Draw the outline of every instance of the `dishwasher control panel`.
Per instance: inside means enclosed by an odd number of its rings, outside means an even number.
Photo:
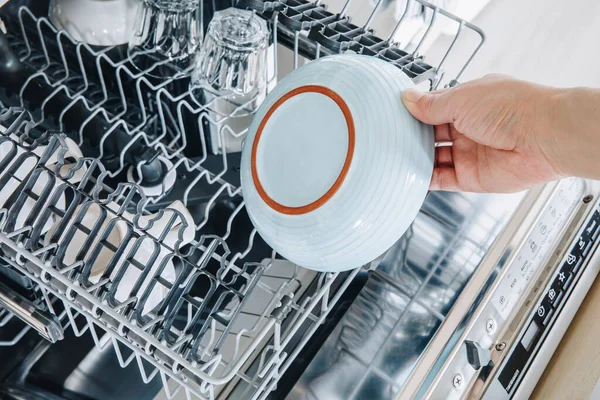
[[[573,215],[584,194],[584,181],[573,178],[563,180],[539,217],[494,294],[492,302],[503,320],[507,320],[514,309],[522,298],[532,279],[543,266],[549,255],[553,250],[562,234],[568,222]]]
[[[597,206],[580,231],[578,236],[571,245],[569,252],[565,255],[560,266],[555,272],[550,284],[545,288],[545,293],[540,299],[519,337],[496,378],[506,392],[509,398],[513,397],[528,370],[529,366],[539,351],[544,340],[578,282],[580,277],[584,270],[586,262],[590,257],[594,246],[597,242],[600,234],[600,206]]]

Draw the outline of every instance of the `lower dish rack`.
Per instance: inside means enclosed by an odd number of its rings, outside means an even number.
[[[15,313],[30,324],[0,345],[13,345],[32,327],[51,341],[60,340],[65,329],[70,329],[78,336],[90,334],[98,348],[113,347],[122,367],[137,363],[144,383],[160,377],[168,398],[183,395],[188,399],[225,397],[235,386],[240,398],[266,398],[361,270],[344,273],[316,273],[281,259],[261,241],[245,213],[237,172],[239,156],[211,143],[209,139],[242,138],[248,125],[239,128],[228,122],[246,117],[240,109],[225,113],[215,109],[215,102],[199,105],[188,90],[185,74],[157,82],[132,69],[119,47],[99,49],[77,42],[26,7],[14,7],[1,16],[8,29],[7,39],[23,67],[34,71],[17,90],[3,89],[0,105],[0,182],[18,187],[0,210],[0,244],[4,274],[20,281],[18,293],[7,287]],[[248,2],[238,5],[251,8],[268,20],[273,34],[275,69],[270,81],[308,60],[332,53],[350,51],[381,57],[431,89],[443,84],[455,85],[484,42],[479,29],[425,1],[410,0],[428,11],[421,37],[410,52],[391,41],[404,19],[400,20],[387,39],[379,39],[370,28],[382,2],[375,4],[366,22],[352,35],[332,35],[351,21],[345,15],[348,2],[339,13],[332,12],[322,22],[314,9],[288,2]],[[438,62],[426,63],[417,50],[439,18],[456,22],[456,36]],[[452,80],[445,77],[443,67],[465,29],[477,33],[481,39]],[[150,189],[158,191],[149,195],[139,172],[156,159],[162,163],[163,181]],[[183,214],[168,205],[180,200],[194,215],[194,238],[183,245],[187,225]],[[131,269],[139,276],[126,295],[118,296],[125,272]],[[85,157],[74,160],[68,158],[69,138],[82,147]],[[111,260],[105,273],[94,277],[93,263],[100,256]],[[165,292],[164,300],[150,310],[144,307],[156,289]],[[73,261],[66,256],[76,234],[84,244]],[[118,227],[126,232],[124,241],[116,245],[109,237]],[[14,320],[12,314],[2,309],[0,324]],[[168,280],[161,273],[171,264],[176,273]],[[153,230],[153,222],[168,220],[162,231]],[[176,230],[176,241],[165,241],[167,230]],[[100,218],[90,222],[85,218],[93,208]],[[42,233],[49,224],[58,227],[49,234]],[[140,260],[142,246],[151,255]],[[126,143],[115,150],[113,143]]]
[[[262,390],[276,378],[285,358],[287,344],[301,325],[309,323],[316,327],[357,271],[347,275],[323,274],[317,279],[308,296],[303,297],[298,282],[307,282],[305,274],[316,274],[273,258],[259,263],[244,263],[240,269],[226,259],[230,253],[223,239],[210,235],[203,237],[188,248],[166,248],[165,244],[148,233],[148,227],[136,226],[136,220],[128,220],[123,216],[126,210],[135,210],[146,200],[134,184],[121,184],[113,192],[102,184],[107,173],[97,159],[80,159],[75,165],[57,164],[50,171],[46,166],[52,154],[66,151],[65,136],[52,134],[40,155],[35,154],[38,143],[24,133],[29,122],[26,111],[10,109],[0,114],[0,122],[13,121],[3,133],[1,147],[11,146],[1,163],[17,166],[4,168],[1,180],[19,179],[18,166],[29,164],[34,167],[20,184],[20,192],[12,207],[2,213],[0,244],[9,264],[38,286],[42,311],[47,309],[47,322],[39,331],[51,340],[59,340],[64,323],[68,322],[77,335],[89,332],[99,346],[113,345],[118,354],[123,344],[133,351],[127,360],[120,356],[123,366],[135,360],[147,382],[159,373],[164,383],[177,384],[191,393],[214,397],[214,387],[228,383],[237,376],[255,351],[260,351],[254,384],[261,380]],[[126,300],[117,301],[115,294],[123,273],[113,274],[112,269],[138,268],[144,276],[138,279],[151,281],[144,290],[134,287]],[[83,241],[81,260],[64,264],[64,253],[76,231],[101,238],[94,246]],[[165,286],[169,293],[158,309],[143,313],[144,303],[155,285]],[[90,270],[97,256],[104,251],[111,252],[111,265],[96,282],[91,279]],[[118,221],[128,224],[132,234],[116,248],[107,238]],[[97,221],[85,224],[84,217],[92,206],[100,207],[109,226],[99,229]],[[141,256],[135,251],[144,242],[151,242],[157,257],[142,264],[135,260]],[[64,232],[54,231],[51,239],[39,237],[42,227],[52,220],[61,222],[60,227],[72,226]],[[168,260],[176,264],[177,275],[171,282],[160,275]],[[87,172],[76,186],[68,181],[82,168]],[[115,260],[127,248],[126,261],[120,264]],[[55,298],[65,306],[61,314],[54,307]],[[331,285],[336,279],[343,281],[337,291],[333,292]],[[101,340],[104,332],[111,332],[111,341]],[[61,195],[70,198],[68,204],[60,203]],[[30,318],[33,327],[39,326],[39,319]],[[30,207],[24,208],[26,201],[32,201]],[[20,157],[9,157],[18,151]]]

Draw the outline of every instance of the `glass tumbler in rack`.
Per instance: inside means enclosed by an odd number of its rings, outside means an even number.
[[[209,25],[205,40],[198,53],[190,85],[192,91],[196,99],[204,99],[214,97],[225,100],[238,108],[236,115],[254,112],[266,94],[268,77],[267,56],[269,44],[269,30],[265,21],[250,11],[232,8],[216,12]]]
[[[133,36],[129,44],[128,53],[129,58],[134,67],[150,76],[157,78],[168,78],[179,74],[186,73],[199,46],[202,42],[202,7],[200,7],[200,0],[143,0],[137,15]]]

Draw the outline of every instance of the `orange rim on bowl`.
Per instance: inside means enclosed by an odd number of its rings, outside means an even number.
[[[335,92],[327,87],[316,85],[307,85],[296,88],[287,93],[275,102],[265,115],[258,128],[255,139],[253,143],[250,162],[252,178],[257,191],[262,200],[271,208],[278,212],[289,215],[300,215],[308,213],[319,208],[332,198],[339,189],[344,181],[350,167],[353,156],[355,144],[355,128],[353,119],[349,108],[343,99]],[[259,178],[256,164],[257,150],[262,133],[269,119],[278,108],[285,102],[291,98],[304,93],[318,93],[326,96],[333,100],[341,110],[346,122],[348,133],[348,145],[347,152],[343,166],[337,178],[329,189],[320,197],[316,200],[303,206],[293,207],[286,206],[275,201],[267,194]]]

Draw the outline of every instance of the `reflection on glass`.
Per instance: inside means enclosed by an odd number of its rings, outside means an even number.
[[[128,54],[131,62],[138,70],[143,71],[150,76],[158,78],[168,78],[185,72],[189,67],[198,47],[202,41],[202,26],[200,0],[143,0],[142,4],[137,15],[133,38],[129,45]]]
[[[192,75],[191,88],[197,100],[213,97],[224,98],[235,107],[239,107],[250,113],[256,109],[264,97],[267,89],[267,51],[269,44],[269,32],[266,22],[251,11],[231,8],[216,12],[208,28],[206,39],[197,55],[195,67]]]

